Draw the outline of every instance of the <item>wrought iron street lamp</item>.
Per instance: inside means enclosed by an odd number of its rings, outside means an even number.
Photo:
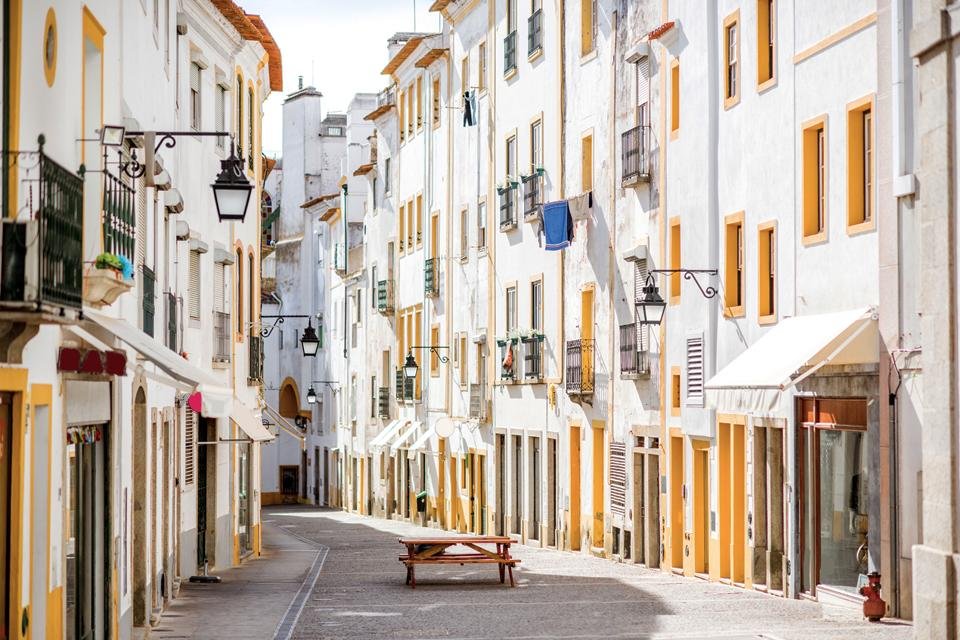
[[[438,350],[445,349],[449,349],[449,347],[443,346],[416,346],[410,347],[403,366],[404,376],[408,379],[412,379],[416,377],[419,367],[411,351],[421,349],[428,350],[435,355],[441,363],[448,363],[448,358],[440,354]]]
[[[716,276],[719,272],[715,269],[710,270],[672,269],[670,270],[652,270],[648,273],[641,298],[635,302],[637,322],[643,325],[658,325],[662,322],[665,311],[666,303],[660,294],[654,278],[654,274],[669,274],[682,273],[685,280],[693,280],[705,298],[710,299],[716,296],[717,292],[716,288],[712,286],[703,287],[697,279],[696,274],[704,274],[710,276]]]
[[[316,357],[319,349],[322,343],[321,339],[312,325],[313,316],[285,314],[277,315],[268,314],[266,315],[260,315],[261,319],[273,319],[276,321],[270,326],[261,328],[260,333],[263,338],[269,337],[277,326],[289,318],[308,318],[308,325],[304,330],[300,338],[301,349],[304,357]]]
[[[221,161],[221,171],[212,185],[215,203],[220,221],[235,221],[244,222],[253,186],[246,177],[243,160],[236,156],[235,145],[231,140],[231,152],[229,157]]]
[[[318,400],[318,396],[313,384],[328,384],[333,390],[335,394],[338,390],[332,387],[334,385],[339,385],[339,381],[321,380],[313,380],[309,388],[306,397],[308,404],[316,404]]]

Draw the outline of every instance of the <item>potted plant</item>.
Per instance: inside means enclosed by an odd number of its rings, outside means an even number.
[[[84,276],[84,300],[95,307],[100,307],[110,305],[123,293],[130,290],[133,286],[133,266],[125,256],[120,256],[107,252],[98,255],[95,259],[92,266]]]

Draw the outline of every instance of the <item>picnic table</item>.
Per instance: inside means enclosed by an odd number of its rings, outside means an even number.
[[[425,538],[400,538],[399,542],[406,547],[407,553],[398,558],[407,568],[406,584],[416,588],[415,567],[419,564],[432,564],[436,565],[449,564],[497,564],[501,583],[505,582],[505,574],[509,573],[511,587],[515,586],[512,568],[521,561],[510,556],[510,546],[512,541],[509,537],[491,536],[462,535]],[[448,552],[449,547],[463,546],[467,549]],[[494,546],[495,550],[488,547]]]

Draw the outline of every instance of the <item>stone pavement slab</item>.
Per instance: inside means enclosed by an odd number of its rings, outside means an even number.
[[[372,638],[610,638],[767,640],[850,639],[904,640],[912,636],[911,626],[895,621],[879,624],[866,623],[856,612],[827,609],[814,602],[778,598],[755,592],[579,554],[514,545],[510,553],[520,558],[517,589],[500,584],[496,567],[483,565],[418,567],[416,590],[405,586],[405,568],[396,560],[402,550],[396,539],[403,535],[438,535],[438,531],[400,522],[303,507],[274,508],[265,516],[289,532],[329,548],[313,592],[306,601],[292,636],[299,639]]]
[[[221,584],[182,584],[178,596],[163,614],[159,625],[150,631],[150,637],[167,640],[198,639],[265,640],[273,637],[319,554],[316,546],[285,533],[282,528],[265,520],[262,527],[264,551],[261,557],[248,560],[238,567],[216,572],[222,579]]]

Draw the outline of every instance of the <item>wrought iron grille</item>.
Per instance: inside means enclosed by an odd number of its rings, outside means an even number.
[[[542,42],[543,38],[542,31],[542,10],[538,9],[532,13],[528,19],[528,56],[532,55],[537,51],[542,49]]]
[[[524,378],[529,379],[538,380],[542,378],[542,364],[543,342],[538,338],[522,338],[522,342],[524,354]]]
[[[156,279],[154,271],[145,265],[141,266],[141,273],[142,293],[141,298],[142,320],[142,330],[151,337],[154,335],[155,317],[155,309],[156,305],[155,298],[155,285]]]
[[[107,172],[104,173],[102,217],[104,244],[105,251],[119,256],[123,256],[132,261],[134,256],[135,240],[135,223],[134,190],[118,178]]]
[[[434,258],[428,258],[425,260],[424,275],[424,286],[425,296],[432,297],[439,295],[438,260]]]
[[[230,347],[231,327],[230,314],[226,312],[214,311],[214,347],[215,347],[213,359],[220,362],[226,362],[230,360]]]
[[[515,30],[505,37],[504,42],[504,75],[517,68],[516,55],[517,32]]]
[[[406,377],[402,368],[396,370],[395,385],[395,390],[398,402],[411,401],[414,399],[414,378],[406,378]]]
[[[514,191],[512,188],[508,188],[499,194],[500,201],[499,205],[500,213],[500,227],[502,231],[516,226],[516,217]]]
[[[541,176],[535,174],[524,179],[524,215],[525,219],[535,216],[538,212],[538,207],[541,203],[542,199],[541,192],[542,180]]]
[[[594,393],[594,348],[595,342],[591,340],[572,340],[567,342],[566,351],[566,388],[568,393],[572,395],[589,395]]]
[[[627,184],[649,179],[649,161],[647,151],[649,132],[649,125],[638,125],[622,133],[622,183]]]
[[[377,400],[378,417],[388,419],[390,418],[390,406],[389,387],[381,387],[378,389]]]
[[[258,335],[251,334],[247,335],[248,341],[249,358],[248,363],[248,382],[262,382],[263,378],[263,363],[264,359],[263,344],[263,338]]]
[[[392,279],[379,280],[377,287],[377,308],[379,313],[390,313],[394,311],[394,288]]]
[[[174,293],[169,292],[165,294],[166,302],[166,346],[175,352],[179,352],[178,343],[178,300]]]

